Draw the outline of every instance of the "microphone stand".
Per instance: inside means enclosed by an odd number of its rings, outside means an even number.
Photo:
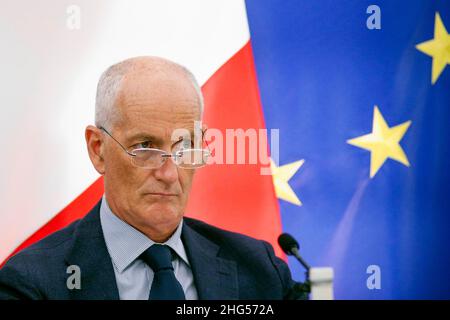
[[[294,247],[290,250],[292,254],[298,261],[299,261],[306,270],[305,275],[305,282],[301,283],[302,282],[296,282],[294,286],[293,286],[289,295],[288,294],[288,299],[293,300],[307,300],[309,299],[309,295],[311,292],[311,286],[309,274],[310,269],[310,265],[301,257],[299,253],[298,248]]]
[[[280,246],[287,255],[293,255],[302,265],[306,269],[305,278],[306,278],[304,283],[296,282],[291,288],[286,298],[293,300],[308,300],[310,294],[312,300],[333,300],[333,284],[334,272],[331,267],[320,267],[311,268],[307,262],[299,255],[299,246],[295,239],[288,234],[282,234],[279,239]]]

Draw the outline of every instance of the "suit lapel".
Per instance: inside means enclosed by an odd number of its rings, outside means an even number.
[[[223,299],[228,300],[239,299],[237,269],[235,261],[228,260],[217,257],[220,247],[197,232],[184,221],[182,236],[186,251],[190,262],[199,299],[204,300],[219,300]]]
[[[76,265],[80,267],[81,275],[81,289],[76,289],[70,290],[70,298],[78,300],[90,300],[95,299],[118,300],[119,296],[115,276],[111,259],[108,253],[101,226],[99,214],[100,206],[100,201],[84,219],[80,220],[79,224],[76,229],[74,236],[73,246],[68,252],[65,258],[67,265]]]
[[[111,259],[108,253],[101,226],[99,212],[101,203],[99,202],[78,225],[74,234],[73,244],[65,258],[67,265],[76,265],[80,267],[81,275],[81,289],[69,290],[70,299],[83,300],[101,299],[106,300],[119,300],[119,295]],[[218,257],[219,246],[198,233],[184,221],[182,238],[192,270],[199,299],[206,300],[239,299],[237,269],[236,262]]]

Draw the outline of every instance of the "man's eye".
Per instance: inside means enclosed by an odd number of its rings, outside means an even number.
[[[189,139],[182,139],[175,143],[174,148],[175,149],[177,150],[182,149],[188,149],[193,148],[193,142]]]
[[[145,141],[140,143],[139,143],[134,146],[137,148],[151,148],[151,142],[149,141]]]

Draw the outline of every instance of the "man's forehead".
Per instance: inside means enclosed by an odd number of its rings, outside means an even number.
[[[135,72],[124,75],[121,84],[119,92],[120,97],[126,102],[132,104],[135,99],[146,99],[151,100],[177,98],[178,99],[189,100],[196,99],[197,93],[191,81],[187,75],[179,71],[168,70],[170,71],[164,72],[158,71],[153,73],[147,71]]]
[[[191,82],[185,78],[162,77],[142,75],[137,76],[123,81],[117,97],[116,104],[122,114],[127,118],[131,118],[134,116],[143,117],[149,117],[159,119],[167,116],[184,118],[189,117],[199,118],[200,104],[198,94]]]
[[[178,101],[176,102],[166,101],[159,103],[154,103],[144,100],[132,105],[120,106],[120,112],[121,116],[119,121],[121,126],[130,129],[135,128],[141,131],[146,129],[154,131],[158,129],[158,131],[165,130],[173,130],[179,128],[194,128],[196,121],[200,120],[200,112],[199,107],[192,104],[187,101]]]
[[[116,105],[121,115],[119,120],[122,133],[126,135],[128,139],[134,139],[135,137],[148,138],[153,141],[159,140],[162,141],[170,140],[174,131],[178,129],[187,129],[190,133],[194,132],[195,121],[200,119],[200,104],[198,94],[193,85],[186,75],[178,70],[169,69],[163,71],[157,70],[153,73],[149,73],[148,70],[128,73],[123,79],[117,98]]]
[[[158,143],[162,143],[166,141],[178,140],[181,138],[189,138],[194,137],[195,131],[194,124],[188,124],[184,125],[177,126],[160,127],[156,126],[127,129],[125,129],[123,133],[125,137],[128,141],[135,140],[149,140]]]

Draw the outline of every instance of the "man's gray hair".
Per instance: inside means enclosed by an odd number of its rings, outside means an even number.
[[[201,89],[193,73],[183,66],[163,58],[149,56],[147,57],[139,57],[131,58],[110,66],[100,77],[97,87],[95,111],[95,125],[98,127],[105,127],[110,129],[114,122],[120,118],[119,108],[115,107],[117,96],[120,90],[123,78],[127,74],[134,71],[147,70],[154,68],[145,62],[151,62],[154,66],[155,70],[159,70],[162,67],[169,67],[181,70],[188,78],[191,82],[198,95],[201,117],[203,116],[204,105],[204,101]]]

